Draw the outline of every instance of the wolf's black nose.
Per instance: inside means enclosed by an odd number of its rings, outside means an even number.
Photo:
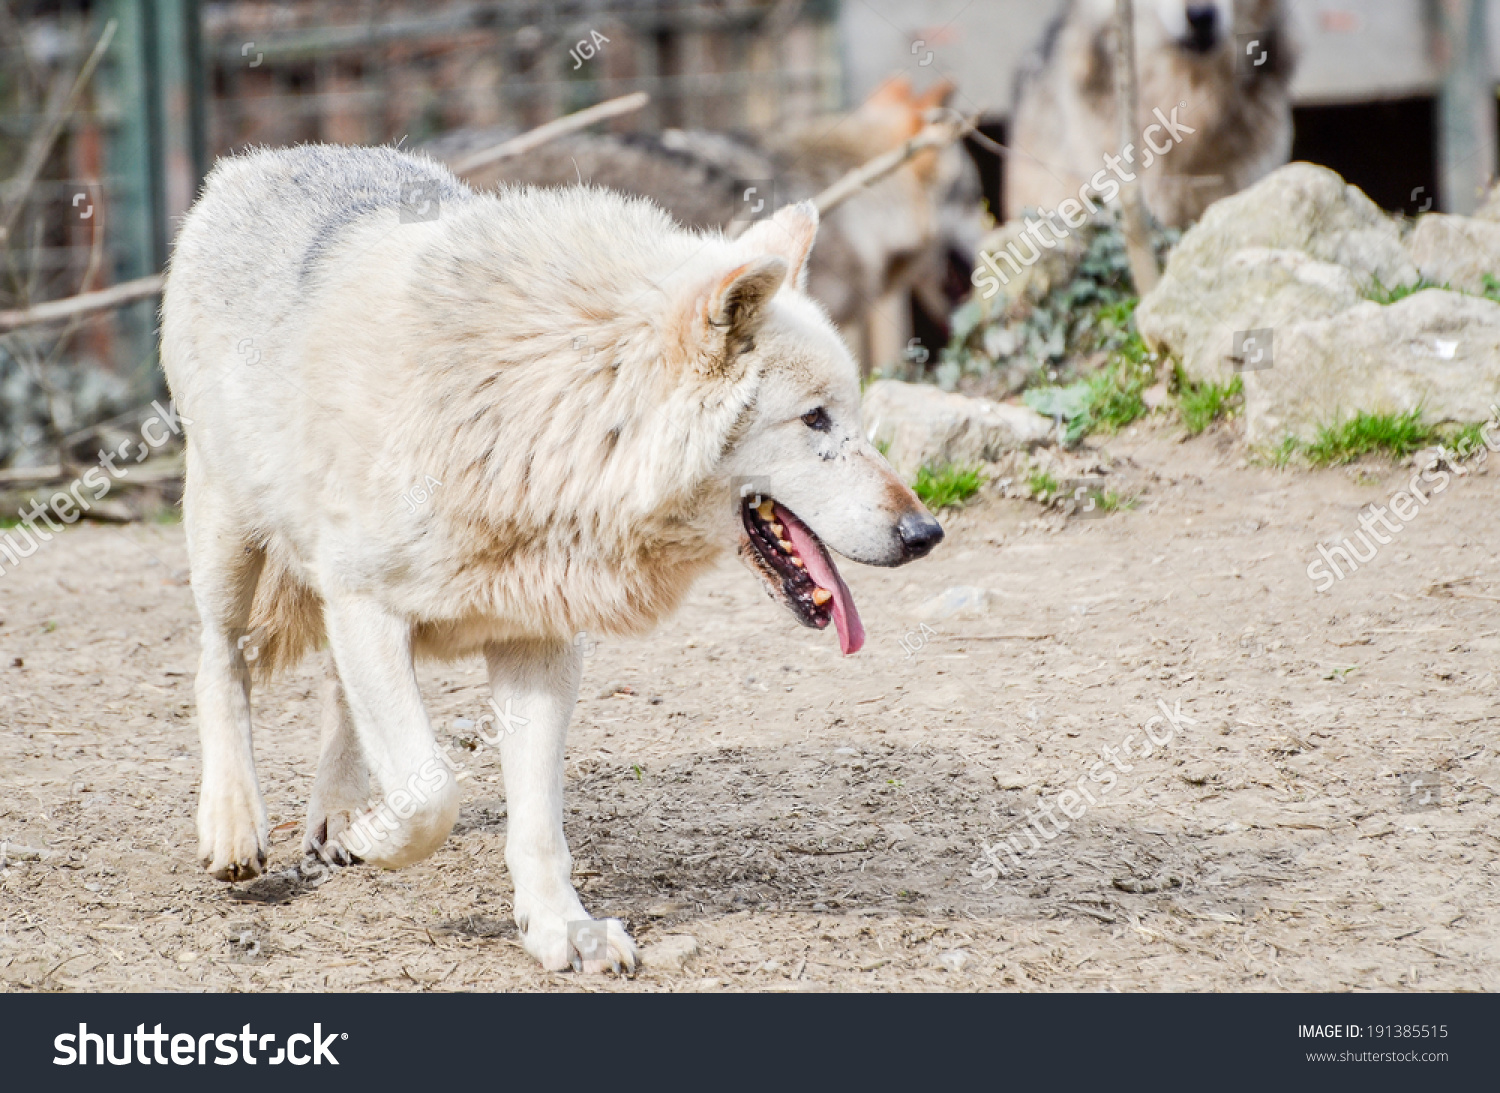
[[[1189,5],[1184,12],[1190,29],[1190,38],[1193,45],[1200,49],[1209,49],[1216,43],[1218,35],[1218,11],[1214,4]]]
[[[909,513],[900,519],[897,529],[903,544],[904,552],[904,560],[910,561],[925,556],[943,540],[945,534],[939,523],[928,513]]]

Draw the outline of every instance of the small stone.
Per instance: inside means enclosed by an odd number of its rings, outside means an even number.
[[[1186,768],[1181,775],[1184,781],[1192,785],[1204,785],[1214,780],[1216,773],[1214,768],[1207,764],[1196,764]]]
[[[1030,450],[1050,440],[1054,423],[1026,406],[998,403],[941,390],[929,384],[913,384],[892,380],[878,380],[869,385],[863,399],[863,416],[870,441],[884,445],[888,461],[901,474],[910,478],[924,465],[968,464],[997,461],[1009,452]]]
[[[644,966],[673,974],[681,973],[692,959],[698,956],[700,952],[698,941],[693,937],[686,935],[666,935],[644,947],[641,953],[641,959]]]
[[[956,974],[964,972],[972,962],[972,956],[965,950],[957,949],[943,952],[937,956],[937,962],[941,967],[950,972]]]
[[[981,617],[990,611],[995,597],[989,590],[973,586],[953,586],[926,601],[915,613],[918,618],[940,619]]]

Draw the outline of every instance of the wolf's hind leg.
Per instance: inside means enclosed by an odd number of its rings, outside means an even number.
[[[444,841],[457,818],[460,796],[456,778],[436,740],[422,701],[413,665],[411,625],[366,596],[347,594],[325,598],[324,618],[340,682],[367,775],[382,798],[377,807],[359,812],[339,837],[343,849],[361,859],[386,868],[398,868],[426,858]],[[343,793],[357,794],[357,776],[350,775],[335,782]],[[350,757],[341,747],[348,733],[339,726],[333,743],[346,762]]]
[[[564,754],[567,728],[576,702],[581,666],[580,652],[566,640],[517,642],[487,646],[486,655],[494,704],[503,714],[497,731],[506,793],[508,821],[506,860],[513,880],[515,916],[525,949],[550,970],[602,971],[607,968],[635,970],[636,947],[617,919],[593,921],[579,900],[571,882],[572,862],[563,827]]]
[[[268,845],[268,822],[256,775],[252,739],[250,666],[255,658],[255,638],[246,628],[265,553],[240,524],[229,501],[204,486],[189,445],[187,482],[184,497],[184,519],[192,578],[192,589],[202,625],[200,663],[195,683],[203,767],[197,822],[199,859],[213,876],[224,881],[247,880],[264,870]]]
[[[333,656],[328,653],[325,679],[322,686],[322,726],[319,764],[308,807],[307,827],[303,845],[304,854],[318,857],[330,864],[347,865],[359,860],[343,843],[351,822],[369,805],[371,789],[368,767],[359,745],[355,728]]]

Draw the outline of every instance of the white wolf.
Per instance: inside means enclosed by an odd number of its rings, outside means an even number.
[[[836,628],[845,654],[863,643],[860,618],[827,548],[862,563],[893,566],[926,554],[943,536],[938,524],[862,435],[857,367],[824,314],[802,291],[817,218],[810,206],[789,206],[736,240],[679,229],[651,203],[584,187],[475,194],[432,161],[387,150],[308,146],[222,160],[180,231],[163,301],[162,362],[189,426],[184,517],[203,642],[196,686],[204,767],[198,826],[202,862],[220,880],[248,879],[264,868],[268,825],[254,770],[247,648],[267,673],[327,639],[332,655],[319,768],[310,800],[305,849],[339,863],[355,856],[392,868],[426,857],[446,838],[460,806],[419,695],[412,658],[485,655],[495,699],[528,723],[499,741],[510,818],[506,854],[525,948],[550,969],[579,965],[567,925],[589,919],[574,891],[562,820],[564,742],[581,672],[573,635],[640,633],[678,605],[692,581],[731,545],[805,625]],[[634,946],[618,921],[608,921],[606,964],[634,966]],[[400,819],[370,840],[367,821],[375,805]]]

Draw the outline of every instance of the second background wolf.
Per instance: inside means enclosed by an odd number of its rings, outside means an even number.
[[[1184,138],[1145,167],[1142,137],[1126,170],[1138,173],[1148,208],[1163,225],[1182,226],[1197,220],[1211,203],[1248,186],[1288,160],[1293,140],[1289,86],[1298,54],[1282,0],[1138,0],[1134,6],[1139,93],[1135,135],[1154,123],[1156,110],[1178,113]],[[1053,211],[1106,165],[1106,156],[1121,151],[1116,109],[1114,0],[1068,0],[1018,77],[1011,142],[1015,150],[1006,164],[1005,218],[1013,221],[1027,209]]]

